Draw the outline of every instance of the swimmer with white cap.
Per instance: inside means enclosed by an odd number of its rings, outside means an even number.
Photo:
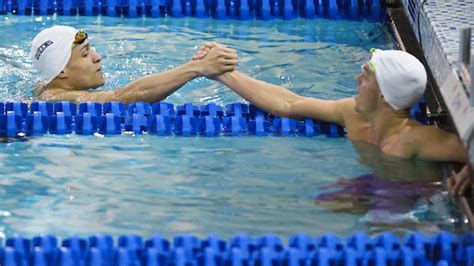
[[[357,97],[334,100],[326,100],[298,95],[285,88],[252,78],[236,70],[224,73],[214,78],[226,85],[238,94],[256,106],[277,116],[299,119],[308,118],[323,121],[336,123],[346,128],[349,138],[353,141],[360,141],[376,145],[386,154],[404,158],[415,158],[433,161],[442,161],[467,162],[467,154],[458,136],[434,126],[424,125],[410,118],[410,109],[421,97],[425,91],[427,76],[424,66],[418,59],[406,52],[395,50],[373,50],[371,60],[362,66],[362,73],[356,77],[358,88],[358,93]],[[205,58],[213,49],[221,47],[217,44],[211,43],[203,46],[194,58],[198,59]]]
[[[66,26],[54,26],[41,31],[32,41],[30,57],[40,79],[33,93],[34,97],[42,100],[71,101],[81,102],[86,101],[106,102],[111,101],[120,101],[125,103],[138,101],[151,102],[156,102],[164,99],[192,79],[202,76],[210,76],[233,70],[237,62],[237,56],[234,50],[226,47],[220,47],[203,60],[193,60],[183,65],[167,71],[142,77],[119,89],[104,91],[90,91],[105,84],[104,74],[101,67],[101,57],[92,46],[85,31]]]

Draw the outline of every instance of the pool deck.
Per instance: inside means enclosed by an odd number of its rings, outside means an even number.
[[[465,83],[466,78],[461,78],[461,65],[459,57],[460,51],[460,29],[464,27],[469,27],[474,28],[474,0],[403,0],[405,13],[409,18],[411,24],[429,66],[445,103],[450,112],[459,135],[466,143],[473,138],[474,121],[472,108],[469,108],[469,94],[471,90],[470,85]],[[474,33],[471,36],[471,42],[474,43]],[[470,154],[474,157],[474,149]],[[474,158],[471,158],[471,163],[474,163]]]
[[[471,27],[473,31],[471,37],[471,47],[474,42],[474,0],[402,0],[404,12],[408,19],[421,47],[422,52],[430,69],[444,103],[448,110],[459,135],[464,142],[469,151],[471,165],[474,170],[474,109],[468,95],[473,93],[473,85],[469,84],[470,77],[464,74],[470,71],[460,63],[460,29],[464,27]],[[474,204],[468,205],[472,199],[461,198],[459,202],[471,224],[471,229],[474,230],[474,218],[472,210]],[[471,48],[471,74],[474,73],[474,52]]]
[[[457,70],[459,67],[459,55],[460,29],[467,26],[474,27],[474,0],[430,0],[425,2],[422,0],[403,0],[405,12],[408,16],[415,32],[422,46],[429,64],[437,81],[445,80],[449,74],[453,69]],[[474,43],[474,34],[470,38]],[[417,13],[421,10],[420,14]]]

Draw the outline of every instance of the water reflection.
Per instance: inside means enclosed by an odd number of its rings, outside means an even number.
[[[451,212],[441,179],[442,175],[441,164],[427,161],[394,157],[383,153],[376,145],[360,142],[353,142],[353,146],[359,155],[358,161],[371,169],[369,173],[355,177],[343,177],[331,184],[318,188],[315,203],[319,206],[336,213],[347,213],[360,215],[360,222],[367,225],[372,233],[389,229],[393,231],[421,230],[430,233],[445,229],[453,221]],[[434,221],[434,224],[428,223],[428,220]]]
[[[396,214],[415,224],[443,224],[445,211],[428,211],[431,202],[439,200],[439,167],[432,168],[423,162],[395,162],[371,147],[354,143],[359,159],[347,139],[330,139],[323,136],[312,138],[162,138],[154,136],[119,136],[100,138],[74,135],[68,136],[46,135],[23,142],[6,140],[0,146],[0,200],[0,233],[30,235],[51,233],[56,235],[106,233],[117,235],[126,232],[148,235],[158,232],[167,236],[191,231],[202,236],[211,231],[226,237],[242,230],[255,235],[270,231],[284,237],[299,231],[315,234],[333,231],[339,234],[348,234],[369,226],[371,231],[387,220],[390,214],[393,227],[405,228],[400,219],[393,220]],[[120,87],[145,74],[164,71],[187,61],[202,43],[213,40],[229,45],[239,50],[239,67],[252,76],[287,87],[300,94],[331,99],[353,96],[355,87],[353,78],[371,47],[390,48],[395,45],[384,25],[365,22],[314,20],[270,21],[220,21],[193,19],[135,19],[70,17],[44,18],[13,17],[13,21],[0,15],[0,27],[4,36],[8,36],[0,46],[0,100],[29,100],[35,79],[28,57],[31,38],[41,29],[58,23],[86,29],[91,34],[92,42],[103,57],[108,82],[104,89]],[[178,104],[190,101],[200,105],[212,102],[223,104],[241,100],[239,96],[223,86],[203,78],[192,81],[166,100]],[[331,211],[322,211],[313,204],[314,187],[318,187],[318,204]],[[373,174],[359,176],[370,168]],[[347,177],[330,185],[340,176]]]
[[[441,180],[442,174],[440,163],[421,160],[400,158],[383,153],[378,146],[360,141],[352,141],[352,144],[359,156],[358,161],[363,164],[369,167],[374,175],[385,180],[416,181],[437,181]]]

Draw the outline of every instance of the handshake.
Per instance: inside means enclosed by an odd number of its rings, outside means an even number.
[[[203,45],[193,57],[190,63],[194,65],[199,76],[203,76],[210,79],[217,79],[219,75],[228,72],[235,71],[238,60],[237,54],[235,50],[219,44],[214,42],[210,42]]]

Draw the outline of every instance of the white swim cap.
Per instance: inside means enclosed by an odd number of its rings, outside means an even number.
[[[47,84],[60,74],[67,64],[71,56],[72,50],[72,46],[75,36],[78,31],[74,28],[66,26],[56,26],[49,28],[42,31],[33,39],[31,49],[30,58],[34,67],[37,71],[41,79]]]
[[[375,73],[378,84],[386,102],[396,110],[404,110],[414,105],[424,93],[426,87],[427,77],[426,71],[422,63],[415,57],[407,52],[396,50],[382,50],[376,49],[373,53],[370,61],[375,67]]]

